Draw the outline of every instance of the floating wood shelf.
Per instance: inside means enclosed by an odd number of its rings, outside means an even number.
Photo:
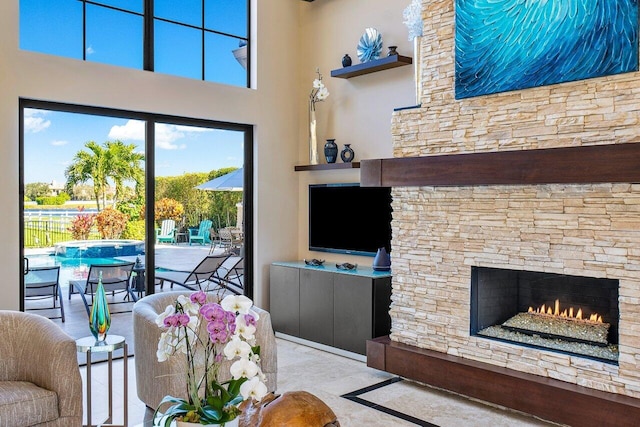
[[[362,160],[361,186],[462,186],[485,185],[520,185],[610,183],[621,182],[640,183],[640,142],[591,146],[463,154],[455,154],[400,158]]]
[[[327,164],[305,165],[299,165],[295,166],[295,171],[311,171],[326,170],[347,169],[351,169],[360,168],[360,162],[351,162],[349,163],[335,163]]]
[[[413,58],[399,55],[391,55],[383,58],[333,70],[331,72],[331,77],[343,78],[347,79],[353,77],[388,69],[412,64],[412,59]]]

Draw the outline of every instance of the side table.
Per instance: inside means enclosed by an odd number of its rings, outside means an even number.
[[[136,275],[133,280],[134,290],[138,293],[138,298],[142,298],[142,293],[146,291],[145,284],[145,264],[135,264],[133,268],[133,272],[137,274]]]
[[[86,353],[87,364],[86,365],[86,386],[87,422],[86,427],[93,427],[91,415],[92,415],[91,355],[94,353],[108,353],[108,417],[104,422],[98,425],[105,427],[128,427],[128,358],[127,345],[124,337],[116,335],[108,335],[104,343],[97,343],[95,337],[91,336],[81,338],[76,341],[77,351],[80,353]],[[123,381],[124,385],[123,396],[123,425],[112,424],[113,420],[113,375],[112,360],[113,352],[119,349],[123,349]]]

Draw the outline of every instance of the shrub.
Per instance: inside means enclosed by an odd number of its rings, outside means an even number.
[[[113,208],[109,207],[101,211],[96,216],[97,227],[102,239],[118,239],[122,234],[126,226],[128,219],[128,215],[122,213]]]
[[[122,234],[122,238],[126,239],[141,240],[145,240],[145,220],[136,220],[127,222],[126,226]]]
[[[73,239],[78,240],[87,240],[89,236],[90,231],[94,224],[95,220],[96,214],[79,214],[71,221],[71,225],[68,229],[71,233]],[[79,208],[80,211],[84,210],[84,208]]]
[[[183,204],[173,199],[167,198],[162,198],[156,202],[155,207],[155,220],[159,222],[166,219],[172,219],[176,221],[180,221],[184,214],[184,209]]]
[[[66,193],[63,192],[56,196],[41,196],[36,198],[37,205],[63,205],[66,201],[70,200],[70,196]]]

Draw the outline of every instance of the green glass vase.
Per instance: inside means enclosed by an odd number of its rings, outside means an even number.
[[[97,343],[105,342],[111,321],[109,309],[104,288],[102,281],[102,272],[100,270],[97,288],[93,298],[92,306],[89,319],[90,330],[95,338]]]

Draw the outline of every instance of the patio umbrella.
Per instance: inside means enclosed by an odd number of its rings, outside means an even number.
[[[197,186],[195,188],[203,190],[214,191],[243,191],[243,168],[240,168]]]
[[[197,186],[194,188],[208,191],[243,191],[243,168],[240,168]],[[237,225],[242,224],[242,202],[240,202],[236,205],[237,209],[236,215],[237,213],[236,223]],[[229,222],[228,217],[226,222]]]

